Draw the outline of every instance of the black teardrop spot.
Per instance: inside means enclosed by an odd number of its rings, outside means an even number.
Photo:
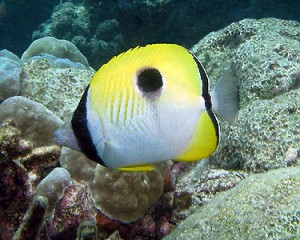
[[[137,85],[140,91],[143,92],[148,93],[155,92],[160,89],[163,85],[162,75],[160,73],[156,68],[145,68],[140,71],[137,76]]]

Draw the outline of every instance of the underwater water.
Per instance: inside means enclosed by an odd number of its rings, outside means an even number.
[[[117,0],[113,1],[69,0],[42,1],[38,0],[0,0],[0,232],[0,239],[146,239],[300,239],[300,45],[300,2],[289,0],[242,1],[232,0],[201,1],[197,0]],[[214,145],[210,156],[198,162],[180,162],[166,161],[155,166],[153,171],[121,171],[104,167],[105,161],[98,164],[90,159],[100,153],[84,154],[56,144],[54,132],[71,118],[79,102],[79,130],[90,131],[79,135],[81,145],[72,141],[76,138],[68,132],[61,132],[62,136],[71,136],[71,140],[64,140],[76,149],[90,144],[87,151],[94,151],[103,136],[98,134],[102,128],[93,123],[102,103],[109,105],[111,100],[107,100],[101,84],[115,84],[109,90],[117,103],[118,109],[104,112],[113,119],[132,119],[136,113],[130,97],[135,88],[128,88],[126,80],[127,69],[133,69],[138,83],[143,70],[155,70],[146,73],[145,81],[159,81],[158,85],[135,85],[136,89],[143,89],[142,96],[148,101],[144,104],[157,110],[155,119],[182,107],[180,99],[191,104],[193,91],[203,94],[201,109],[209,113],[209,121],[202,122],[201,135],[193,122],[194,113],[182,110],[180,114],[173,114],[169,124],[162,124],[166,129],[178,120],[182,126],[177,128],[164,143],[178,143],[172,140],[185,136],[185,130],[204,140],[200,142],[206,146]],[[129,149],[118,152],[118,156],[135,158],[136,149],[144,149],[147,159],[169,149],[172,144],[160,145],[163,141],[159,137],[149,140],[149,150],[142,142],[157,130],[149,129],[138,142],[129,135],[137,129],[152,125],[142,125],[150,119],[140,118],[142,110],[137,115],[138,123],[131,121],[129,131],[124,134],[116,131],[112,138],[120,138]],[[98,69],[113,57],[131,48],[156,43],[171,43],[180,45],[189,50],[182,54],[177,51],[166,60],[167,51],[163,48],[156,50],[154,63],[145,60],[155,51],[148,47],[132,51],[108,63],[100,75],[105,79],[99,84],[90,85],[88,92],[99,93],[100,101],[89,102],[83,93]],[[227,123],[218,113],[213,93],[211,99],[203,89],[211,85],[210,94],[217,82],[223,82],[221,86],[228,94],[224,101],[231,101],[234,90],[229,88],[238,87],[239,111],[234,123]],[[182,76],[180,72],[197,72],[197,85],[191,74],[183,77],[178,85],[172,85],[172,77]],[[157,108],[163,101],[154,106],[146,104],[157,100],[164,92],[170,94],[165,107]],[[226,115],[233,109],[227,108],[220,111]],[[145,170],[145,162],[141,161],[140,169]],[[127,89],[126,96],[122,96],[122,88]],[[173,90],[169,93],[162,86]],[[209,79],[204,79],[206,70]],[[215,113],[218,121],[212,120]],[[186,87],[190,91],[185,95]]]
[[[234,22],[247,18],[252,18],[256,19],[270,17],[299,21],[299,2],[290,0],[284,1],[277,0],[255,1],[239,1],[235,0],[225,1],[221,0],[213,1],[200,1],[196,0],[182,1],[178,0],[122,1],[68,1],[62,0],[46,1],[24,0],[18,1],[2,0],[0,6],[0,49],[7,49],[20,56],[30,44],[34,40],[43,36],[51,36],[72,41],[89,59],[91,66],[97,68],[113,56],[131,47],[159,42],[176,43],[190,48],[210,32],[218,30]],[[70,3],[75,5],[63,5],[59,3]]]

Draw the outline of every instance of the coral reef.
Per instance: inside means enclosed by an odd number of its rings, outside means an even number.
[[[78,234],[83,240],[85,235],[93,239],[117,239],[160,239],[167,235],[174,229],[176,224],[196,210],[198,204],[199,208],[199,202],[203,197],[203,204],[208,201],[208,198],[212,198],[217,192],[221,192],[229,189],[233,187],[248,174],[241,172],[232,172],[221,170],[213,170],[207,169],[203,171],[201,167],[194,166],[189,169],[185,169],[186,173],[185,177],[180,178],[177,189],[169,187],[167,181],[165,184],[164,192],[160,199],[156,202],[154,206],[147,211],[144,216],[132,223],[123,223],[109,218],[99,211],[96,216],[96,225],[91,222],[84,222],[78,230]],[[181,163],[177,164],[171,165],[171,173],[176,175],[180,172],[184,171],[184,167]],[[193,191],[193,185],[196,185],[197,191]],[[196,178],[201,175],[201,180]],[[194,174],[188,174],[191,170]],[[195,175],[193,179],[191,175]]]
[[[299,235],[297,202],[299,189],[299,167],[288,167],[299,165],[299,115],[300,111],[299,72],[299,23],[274,19],[251,20],[246,19],[208,35],[191,50],[203,61],[214,84],[222,74],[224,67],[231,65],[235,76],[240,83],[241,110],[237,121],[232,127],[221,121],[222,128],[221,143],[217,152],[208,159],[196,164],[170,163],[158,166],[155,171],[143,173],[122,172],[101,167],[75,151],[54,145],[52,132],[63,123],[59,118],[66,120],[75,108],[94,71],[87,65],[51,55],[32,56],[22,62],[12,53],[5,51],[0,52],[0,57],[16,62],[22,74],[18,76],[21,96],[7,98],[0,106],[0,181],[0,239],[17,239],[35,237],[57,239],[122,239],[161,239],[175,229],[167,239],[196,238],[232,238],[245,233],[251,238],[268,237],[278,238],[287,236],[292,238]],[[57,31],[64,12],[68,13],[66,24],[74,25],[69,39],[73,42],[84,42],[84,46],[95,47],[94,54],[98,54],[99,44],[109,49],[106,45],[113,42],[111,35],[123,40],[121,16],[103,19],[94,24],[93,14],[89,15],[89,11],[104,10],[109,1],[101,1],[103,6],[96,6],[93,1],[86,1],[82,8],[78,9],[74,0],[73,3],[65,3],[56,9],[57,17],[51,24],[57,21]],[[139,11],[146,13],[141,20],[145,21],[154,14],[149,9],[158,9],[164,14],[164,7],[173,3],[172,1],[121,1],[110,12],[125,12],[137,11],[136,6],[140,6]],[[85,18],[91,19],[82,31],[96,31],[82,39],[78,34],[76,22]],[[255,172],[266,171],[275,168],[282,169],[248,177]],[[49,173],[57,164],[58,158],[63,169],[59,168]],[[85,7],[91,4],[96,7],[92,10]],[[63,176],[54,174],[57,170],[63,172]],[[31,225],[37,226],[33,232]],[[72,14],[73,20],[68,21]],[[38,211],[40,218],[35,216]]]
[[[55,36],[55,37],[68,40],[72,42],[87,56],[92,66],[98,68],[100,63],[103,63],[123,49],[124,41],[122,36],[120,33],[119,23],[115,18],[109,19],[103,18],[103,16],[109,16],[110,10],[116,8],[105,9],[99,5],[108,4],[103,2],[98,5],[93,2],[87,2],[83,5],[77,3],[65,2],[54,8],[51,18],[40,26],[38,31],[33,32],[33,38],[36,39],[48,36]]]
[[[181,171],[180,176],[178,177],[175,191],[172,192],[173,198],[173,207],[172,220],[176,223],[185,218],[189,216],[194,212],[201,206],[209,202],[218,194],[226,191],[230,189],[235,187],[238,183],[249,176],[247,172],[219,169],[212,167],[206,159],[198,163],[191,167],[188,167],[189,170]]]
[[[14,235],[13,240],[34,239],[39,239],[42,228],[43,227],[47,209],[48,205],[47,198],[36,196],[38,197],[34,197],[32,202],[30,206],[25,214],[23,218],[23,220],[17,231]]]
[[[77,229],[81,223],[86,221],[95,222],[96,209],[90,196],[90,192],[86,186],[79,184],[73,183],[66,188],[63,195],[55,205],[51,217],[47,221],[47,229],[49,236],[53,239],[75,239],[77,234]]]
[[[0,99],[5,99],[12,96],[16,96],[19,93],[20,89],[20,84],[19,80],[21,72],[21,69],[19,61],[20,61],[17,56],[7,50],[4,50],[0,51]]]
[[[151,1],[147,0],[133,1],[85,1],[71,0],[58,5],[54,9],[51,18],[40,25],[37,31],[33,32],[33,39],[49,36],[65,39],[74,43],[88,58],[92,67],[97,68],[104,63],[114,55],[131,47],[158,42],[168,42],[177,43],[188,48],[192,47],[197,41],[210,32],[224,27],[228,24],[248,17],[259,18],[270,16],[278,17],[284,19],[283,15],[290,15],[286,19],[300,19],[289,2],[289,4],[280,2],[276,0],[269,1],[267,8],[265,2],[257,1],[252,1],[247,4],[236,0],[230,1],[216,1],[212,2],[194,1],[181,1],[171,0]],[[294,1],[294,5],[300,4]],[[265,15],[266,11],[270,13]]]
[[[55,239],[75,239],[78,225],[83,221],[89,220],[95,223],[95,218],[98,219],[95,226],[99,234],[106,236],[112,234],[111,230],[120,231],[123,237],[130,236],[134,238],[147,232],[152,236],[164,236],[173,229],[169,226],[169,210],[150,210],[145,221],[143,216],[148,209],[153,206],[162,193],[164,184],[170,185],[169,181],[171,177],[166,170],[157,170],[146,173],[130,173],[115,171],[101,167],[83,157],[83,161],[79,161],[82,157],[79,153],[73,151],[74,155],[64,155],[65,148],[61,158],[69,158],[70,162],[69,166],[62,165],[72,173],[72,178],[81,183],[70,184],[64,191],[62,196],[62,189],[58,191],[55,183],[57,179],[59,184],[63,183],[59,178],[48,175],[40,182],[42,172],[34,172],[29,175],[35,180],[31,185],[31,199],[24,207],[22,214],[26,217],[19,228],[15,236],[23,236],[27,234],[45,236]],[[67,118],[79,99],[94,70],[80,67],[64,60],[63,67],[60,59],[47,54],[38,57],[34,56],[27,60],[21,65],[23,73],[21,79],[21,94],[50,106],[57,106],[53,110],[58,115]],[[53,130],[61,125],[61,120],[41,104],[23,97],[19,96],[9,98],[0,105],[1,121],[11,118],[15,119],[20,136],[30,140],[30,145],[34,152],[40,149],[35,147],[44,146],[53,144]],[[37,201],[33,199],[45,200],[45,212],[46,227],[33,232],[28,233],[28,223],[37,220],[32,214],[34,206],[42,206],[42,201]],[[127,224],[115,221],[114,228],[110,226],[113,221],[98,211],[96,207],[108,215],[126,222],[131,222],[141,217],[138,223]],[[35,165],[25,161],[29,169],[37,169]],[[65,95],[56,93],[63,88],[67,91]],[[107,219],[108,225],[104,225],[100,219]],[[16,228],[10,227],[10,234],[15,233]],[[149,223],[156,226],[148,230]],[[35,191],[39,198],[33,198]],[[53,156],[53,160],[58,158]],[[111,181],[116,182],[111,185]],[[39,220],[44,221],[44,217]],[[159,223],[154,223],[159,219]]]
[[[284,168],[270,171],[266,173],[256,174],[244,180],[234,188],[224,193],[219,194],[210,202],[199,209],[192,215],[185,220],[168,236],[163,239],[230,239],[276,239],[287,238],[296,239],[300,236],[299,223],[299,204],[298,206],[300,187],[300,167],[292,167],[290,168]]]
[[[203,62],[214,83],[222,74],[223,68],[231,65],[235,76],[240,80],[240,104],[241,108],[237,122],[231,127],[222,121],[221,143],[217,151],[208,160],[210,169],[213,163],[217,167],[239,170],[246,170],[251,174],[277,168],[281,169],[263,174],[250,176],[240,171],[217,170],[209,169],[211,173],[218,173],[225,177],[220,183],[217,177],[213,182],[200,165],[202,177],[191,171],[178,182],[177,187],[179,192],[190,188],[194,189],[192,196],[192,205],[186,210],[178,213],[178,217],[188,217],[165,239],[236,239],[283,238],[281,237],[296,238],[299,234],[297,201],[298,197],[297,193],[299,186],[299,167],[290,168],[289,166],[299,166],[300,133],[299,126],[300,109],[297,103],[300,101],[299,82],[298,74],[299,70],[299,42],[300,25],[296,22],[273,19],[264,19],[258,20],[246,19],[237,23],[233,23],[220,31],[211,33],[194,46],[192,50]],[[236,187],[223,193],[214,194],[215,189],[223,191],[234,186],[245,177]],[[189,217],[191,211],[195,213]]]
[[[0,194],[0,239],[35,239],[36,237],[47,236],[53,239],[75,239],[77,228],[82,220],[93,220],[95,217],[94,206],[87,190],[84,186],[72,184],[69,173],[64,168],[55,168],[60,154],[60,147],[55,145],[47,146],[40,146],[36,147],[34,143],[28,140],[23,138],[24,134],[16,127],[17,123],[10,119],[0,125],[0,165],[1,169],[0,180],[1,193]],[[65,231],[65,238],[61,237]],[[49,169],[55,169],[49,173]]]

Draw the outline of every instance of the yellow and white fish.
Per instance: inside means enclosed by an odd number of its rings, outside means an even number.
[[[216,87],[211,97],[209,93],[209,79],[203,66],[197,58],[185,48],[174,44],[154,44],[132,49],[113,58],[96,72],[89,85],[86,89],[70,122],[66,124],[55,132],[57,142],[63,146],[67,146],[82,152],[90,159],[106,167],[132,171],[144,171],[153,169],[152,163],[168,160],[183,161],[196,161],[209,156],[217,147],[219,140],[219,125],[214,112],[219,109],[227,119],[233,120],[237,114],[238,106],[235,81],[221,81]],[[228,93],[231,89],[233,93]]]

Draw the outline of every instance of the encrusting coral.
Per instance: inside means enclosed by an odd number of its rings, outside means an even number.
[[[22,138],[21,135],[21,131],[16,127],[16,123],[12,119],[5,122],[0,125],[0,166],[1,170],[0,177],[0,186],[1,190],[0,197],[0,235],[1,239],[11,239],[17,228],[21,225],[22,219],[26,211],[30,206],[34,196],[35,190],[37,184],[48,169],[55,167],[60,153],[60,149],[57,145],[49,146],[43,146],[34,148],[32,142]]]

